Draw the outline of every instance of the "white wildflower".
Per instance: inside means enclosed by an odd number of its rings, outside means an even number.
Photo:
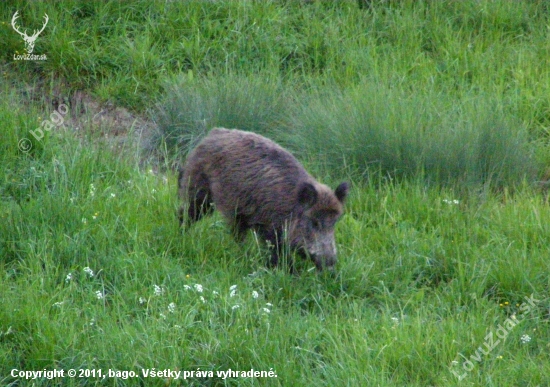
[[[240,306],[241,305],[237,304],[233,306],[232,305],[232,310],[234,310],[240,308]]]
[[[237,286],[238,285],[233,285],[228,289],[231,291],[236,290]]]
[[[204,297],[202,296],[200,296],[200,299],[202,303],[206,303],[206,301]]]
[[[447,204],[451,204],[458,205],[460,203],[459,200],[454,199],[454,200],[443,199],[442,201]]]
[[[140,305],[142,305],[146,303],[146,299],[142,297],[139,297],[138,301]]]
[[[203,288],[201,284],[195,284],[194,287],[197,292],[201,293],[203,292]]]
[[[160,313],[159,316],[161,318],[165,320],[166,320],[166,315],[162,313]]]
[[[89,187],[89,195],[92,197],[96,196],[95,195],[95,191],[96,189],[93,183],[91,183]]]
[[[157,285],[153,285],[154,287],[154,293],[156,296],[160,296],[164,293],[164,289],[161,287]]]
[[[98,299],[100,299],[98,300],[104,299],[104,295],[102,291],[99,290],[95,292],[95,294],[97,298]]]
[[[219,295],[219,292],[217,291],[212,291],[212,294],[215,296]]]
[[[67,283],[71,281],[72,279],[72,274],[73,273],[69,272],[66,277],[65,279],[65,283],[66,281]]]
[[[523,335],[522,335],[520,339],[523,344],[525,344],[531,341],[531,337],[529,335],[525,334]]]
[[[174,313],[176,308],[176,304],[173,302],[171,302],[168,306],[168,310],[170,313]]]
[[[252,297],[255,299],[256,299],[260,296],[259,295],[257,291],[253,291],[252,293]]]
[[[87,224],[87,219],[86,218],[82,218],[82,222],[83,224]]]
[[[116,194],[115,193],[111,193],[110,196],[111,198],[115,198],[116,196]]]
[[[268,314],[272,311],[268,308],[262,308],[262,311],[267,314]]]
[[[89,277],[93,277],[94,275],[94,273],[92,269],[88,267],[86,267],[82,270],[87,274],[88,274]]]
[[[51,306],[56,307],[60,307],[62,306],[64,302],[56,302]]]
[[[184,285],[184,290],[191,290],[192,289],[191,286],[187,285]]]

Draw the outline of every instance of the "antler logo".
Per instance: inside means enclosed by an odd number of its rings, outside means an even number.
[[[39,31],[37,30],[34,31],[33,35],[29,36],[26,33],[26,29],[23,33],[19,30],[16,24],[16,20],[19,16],[18,15],[18,11],[16,11],[12,18],[11,24],[15,31],[20,34],[23,38],[25,43],[25,48],[28,54],[30,54],[33,52],[36,39],[45,28],[48,22],[49,18],[47,14],[45,14],[44,19],[45,19],[44,23],[42,27]]]

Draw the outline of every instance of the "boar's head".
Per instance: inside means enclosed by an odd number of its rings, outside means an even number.
[[[335,225],[343,213],[343,207],[349,188],[348,183],[342,183],[333,191],[323,184],[306,182],[302,184],[298,191],[297,201],[300,210],[295,213],[296,217],[293,221],[289,230],[289,236],[291,247],[309,256],[315,264],[318,270],[328,269],[332,270],[337,260],[337,251],[335,243],[334,230]]]

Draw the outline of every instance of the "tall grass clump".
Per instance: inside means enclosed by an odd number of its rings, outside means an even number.
[[[497,104],[484,96],[466,97],[456,101],[445,95],[431,93],[408,95],[404,92],[367,84],[347,91],[320,91],[311,96],[306,104],[297,105],[289,121],[289,128],[285,137],[295,151],[303,155],[314,154],[334,172],[346,164],[362,174],[378,171],[385,175],[397,178],[420,177],[428,182],[470,184],[488,184],[495,187],[517,184],[523,180],[533,178],[538,168],[528,136],[527,129],[511,116],[504,114]]]
[[[238,128],[269,136],[273,136],[288,109],[287,94],[278,83],[269,82],[256,78],[231,76],[194,82],[189,76],[182,76],[166,86],[166,93],[154,114],[157,129],[149,146],[150,150],[162,148],[168,151],[168,155],[179,155],[187,153],[207,131],[214,127]]]

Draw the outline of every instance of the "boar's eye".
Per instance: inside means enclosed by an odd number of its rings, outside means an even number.
[[[311,218],[311,224],[314,229],[319,230],[320,230],[322,226],[320,221],[319,220],[315,218]]]

